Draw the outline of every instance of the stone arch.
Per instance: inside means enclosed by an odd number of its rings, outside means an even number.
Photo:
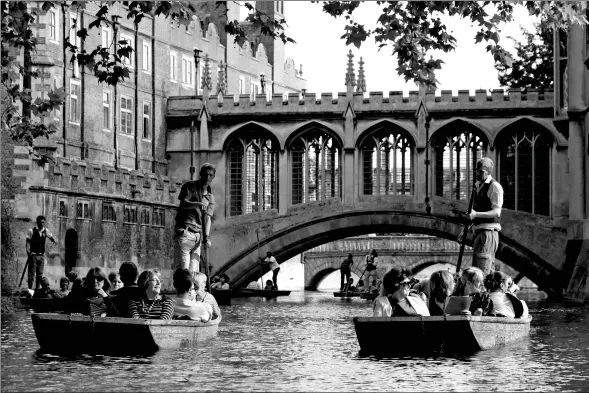
[[[416,146],[416,138],[415,133],[407,129],[405,125],[393,119],[383,119],[369,126],[364,130],[359,132],[357,137],[353,142],[355,147],[359,148],[366,138],[372,134],[379,131],[381,129],[385,129],[390,128],[397,129],[408,136],[411,142],[414,147]]]
[[[460,117],[456,117],[448,120],[449,121],[444,122],[436,127],[432,127],[430,138],[432,144],[438,137],[440,133],[444,133],[448,127],[452,127],[452,125],[456,124],[465,123],[477,130],[485,137],[489,148],[493,140],[491,133],[487,128],[482,125],[467,118]]]
[[[272,224],[276,229],[260,237],[260,249],[255,241],[227,258],[228,262],[219,268],[219,273],[226,272],[233,279],[232,285],[240,285],[249,282],[253,276],[259,276],[255,255],[259,252],[273,251],[278,261],[285,261],[304,251],[331,241],[376,232],[420,233],[453,240],[462,227],[460,222],[452,215],[432,214],[403,210],[365,210],[338,212],[326,212],[320,216],[304,220],[295,225],[287,224],[293,217],[271,217]],[[525,275],[545,290],[557,293],[562,290],[562,271],[533,252],[524,245],[520,244],[507,234],[501,233],[499,247],[496,255],[499,260]],[[519,231],[515,231],[510,235],[517,236]],[[472,245],[468,239],[467,244]]]
[[[257,53],[259,52],[262,56],[267,58],[267,51],[263,43],[260,42],[257,47],[256,51]],[[255,56],[258,57],[260,56]]]
[[[280,137],[270,128],[266,125],[255,121],[249,121],[249,122],[237,125],[226,132],[221,141],[223,151],[227,150],[229,142],[238,135],[242,132],[249,132],[247,131],[256,132],[269,133],[278,144],[278,148],[283,151],[284,147],[284,144]]]
[[[344,145],[342,137],[339,133],[328,125],[323,122],[315,120],[311,120],[301,125],[289,133],[286,138],[284,145],[284,149],[289,149],[294,141],[299,137],[309,131],[313,129],[317,129],[324,132],[337,140],[337,142],[342,150]]]
[[[542,129],[546,132],[551,135],[553,142],[558,146],[568,146],[568,141],[555,128],[552,123],[549,124],[538,119],[528,116],[522,116],[509,120],[500,126],[497,130],[491,145],[496,148],[496,143],[504,137],[506,132],[507,134],[513,126],[530,124],[539,129]]]

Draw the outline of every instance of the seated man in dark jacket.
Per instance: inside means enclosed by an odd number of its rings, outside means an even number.
[[[111,295],[115,297],[113,301],[119,312],[119,317],[131,317],[128,313],[129,300],[138,300],[141,296],[142,292],[137,285],[138,269],[136,265],[132,262],[124,262],[119,269],[120,278],[124,285],[124,287],[112,292]]]

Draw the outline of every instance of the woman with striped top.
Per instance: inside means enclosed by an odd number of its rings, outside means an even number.
[[[129,314],[132,318],[155,319],[172,319],[174,308],[174,303],[172,299],[160,296],[161,284],[158,270],[148,269],[140,274],[137,282],[138,287],[144,292],[139,300],[129,300]]]

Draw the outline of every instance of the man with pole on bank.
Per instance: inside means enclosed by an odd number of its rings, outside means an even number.
[[[499,231],[501,230],[500,219],[503,202],[503,189],[499,183],[491,177],[494,166],[493,162],[490,158],[484,157],[478,160],[476,164],[476,175],[475,196],[473,208],[470,214],[458,213],[461,217],[470,221],[474,234],[473,247],[473,258],[472,265],[481,269],[485,276],[494,271],[495,254],[497,250],[499,241]],[[463,240],[460,235],[458,241],[460,242]]]
[[[213,164],[205,163],[200,170],[200,179],[187,182],[181,188],[178,198],[180,202],[175,220],[174,237],[174,269],[181,267],[190,270],[193,274],[200,271],[200,260],[201,242],[207,247],[211,246],[210,236],[211,220],[214,210],[215,203],[210,185],[216,174],[216,169]]]

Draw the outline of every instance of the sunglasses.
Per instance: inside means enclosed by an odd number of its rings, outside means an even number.
[[[105,279],[101,276],[94,276],[94,279],[97,281],[104,281]]]

